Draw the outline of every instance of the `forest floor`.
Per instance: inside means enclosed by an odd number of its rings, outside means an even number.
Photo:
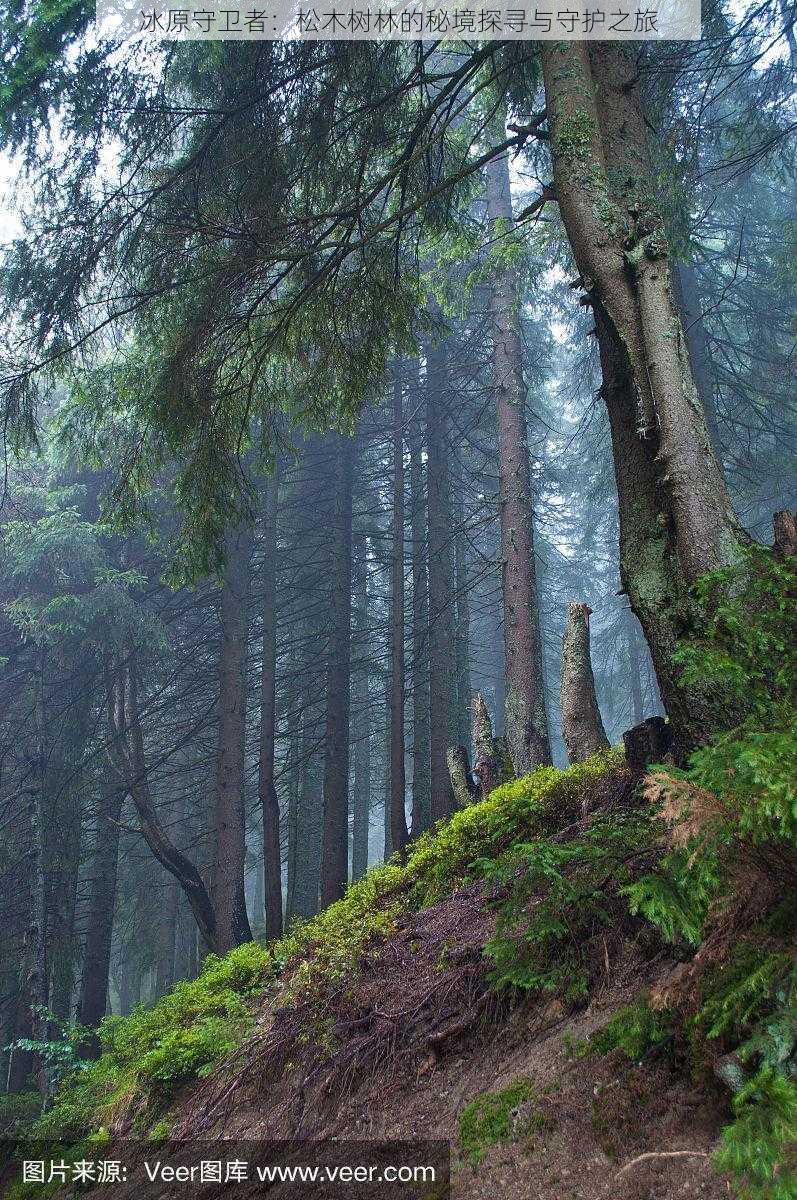
[[[50,1130],[71,1122],[114,1139],[144,1139],[144,1157],[186,1162],[190,1147],[276,1140],[445,1141],[451,1146],[453,1200],[681,1200],[728,1197],[731,1189],[711,1160],[730,1115],[729,1096],[706,1066],[700,1069],[684,1033],[662,1024],[644,998],[680,969],[677,954],[648,922],[630,912],[623,885],[659,860],[640,792],[641,775],[615,750],[563,772],[547,769],[503,786],[418,841],[406,861],[377,868],[332,906],[270,950],[245,945],[224,960],[211,961],[199,980],[180,985],[154,1008],[111,1027],[102,1059],[63,1090],[47,1119]],[[520,885],[521,941],[510,941],[509,966],[542,971],[548,983],[498,987],[496,947],[506,938],[505,913]],[[92,1190],[92,1195],[115,1200],[185,1194],[139,1183]],[[261,1195],[261,1183],[201,1190],[202,1197]],[[212,1051],[223,1030],[238,1030],[243,1001],[251,1014],[227,1052]],[[205,1054],[180,1076],[180,1055],[197,1052]],[[438,1200],[440,1193],[408,1189],[403,1195]],[[279,1185],[267,1188],[271,1197],[298,1194]],[[315,1188],[307,1197],[340,1196]],[[397,1195],[379,1188],[356,1195]]]
[[[444,1139],[452,1145],[452,1197],[481,1200],[503,1197],[533,1200],[667,1200],[692,1197],[728,1197],[728,1185],[712,1168],[710,1157],[729,1111],[715,1088],[694,1086],[669,1046],[650,1050],[639,1064],[617,1050],[598,1055],[588,1041],[613,1015],[665,977],[675,965],[661,946],[621,932],[603,939],[602,962],[585,1005],[568,1012],[557,997],[510,1003],[489,986],[490,963],[482,952],[495,927],[494,896],[483,883],[467,883],[439,902],[408,915],[393,932],[368,944],[354,982],[345,980],[314,1003],[313,1037],[306,1036],[308,1013],[266,1005],[251,1040],[179,1106],[171,1136],[178,1138],[270,1139],[275,1138]],[[502,1113],[503,1135],[469,1153],[462,1143],[462,1113],[484,1093],[497,1094],[498,1109],[519,1083],[525,1098]],[[627,805],[635,794],[636,777],[623,768],[601,782],[596,799],[602,808]]]

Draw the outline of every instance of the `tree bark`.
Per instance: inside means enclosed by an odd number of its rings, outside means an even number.
[[[472,780],[468,751],[465,746],[460,745],[447,748],[447,763],[452,791],[458,808],[468,807],[477,797],[477,790]]]
[[[499,453],[499,492],[506,689],[506,735],[516,773],[521,775],[551,761],[544,687],[544,675],[534,543],[533,513],[525,407],[526,399],[518,305],[512,273],[504,268],[494,272],[491,291],[492,339],[492,384],[497,417]],[[486,168],[488,211],[495,239],[505,237],[513,224],[509,174],[506,155],[493,160]]]
[[[171,874],[166,874],[163,880],[164,886],[158,918],[156,951],[154,992],[156,998],[160,998],[171,988],[175,979],[175,961],[179,895],[177,884]]]
[[[404,610],[405,602],[404,553],[404,494],[405,486],[403,424],[403,382],[400,368],[397,362],[394,366],[393,391],[393,498],[391,576],[391,669],[389,703],[390,719],[390,741],[389,750],[390,766],[389,819],[392,851],[403,853],[408,837],[406,818],[405,741],[405,667],[404,650],[405,628]]]
[[[262,646],[260,707],[261,713],[258,776],[258,792],[262,816],[263,836],[263,874],[265,930],[267,940],[281,937],[283,930],[281,844],[280,839],[280,809],[275,780],[276,684],[277,638],[276,587],[277,535],[277,514],[279,491],[277,468],[266,484],[263,519],[262,614]]]
[[[478,780],[482,798],[486,798],[489,794],[501,781],[501,769],[492,729],[492,725],[487,705],[482,695],[478,694],[473,697],[472,712],[472,725],[475,760],[474,765],[474,774]]]
[[[92,866],[91,886],[86,926],[78,1020],[81,1025],[92,1029],[99,1025],[107,1010],[111,949],[118,866],[119,824],[125,793],[109,762],[101,784],[101,798],[97,814],[97,826]]]
[[[428,561],[430,742],[430,819],[432,823],[449,816],[454,808],[454,798],[447,763],[447,750],[456,735],[451,723],[454,688],[454,647],[451,605],[453,592],[453,563],[451,537],[450,484],[446,450],[447,442],[447,368],[445,347],[429,345],[427,356],[426,407],[427,463]]]
[[[427,521],[423,453],[423,431],[420,411],[421,397],[418,362],[414,359],[409,365],[409,396],[413,410],[409,420],[412,559],[412,662],[411,675],[412,697],[412,793],[411,836],[415,838],[430,825],[430,774],[429,639],[429,617],[427,555]]]
[[[351,629],[352,519],[352,496],[354,439],[340,435],[337,439],[337,474],[334,525],[334,546],[331,570],[331,598],[332,624],[327,663],[327,695],[323,795],[323,830],[320,891],[321,904],[325,906],[342,897],[348,878],[349,746]]]
[[[355,578],[354,590],[355,618],[359,660],[353,674],[353,726],[354,748],[352,861],[352,879],[356,881],[364,876],[368,868],[371,797],[371,716],[370,712],[368,640],[369,612],[367,542],[364,534],[358,534],[354,548]]]
[[[588,302],[594,309],[603,376],[603,394],[609,414],[619,503],[621,579],[631,605],[645,632],[667,708],[682,751],[739,719],[722,695],[701,684],[686,686],[672,656],[679,642],[699,630],[699,620],[689,587],[704,573],[740,562],[742,548],[749,540],[732,512],[725,484],[712,447],[705,415],[692,374],[683,325],[672,294],[667,244],[655,202],[655,184],[648,159],[645,124],[636,70],[627,48],[615,43],[544,43],[541,50],[556,194]]]
[[[217,953],[225,953],[251,938],[244,897],[245,852],[246,848],[244,778],[247,688],[248,608],[251,568],[252,534],[249,528],[238,528],[228,535],[220,609],[221,639],[219,663],[219,722],[216,779],[215,848],[216,856],[213,869],[212,894],[216,923],[214,947]]]
[[[561,708],[564,740],[570,763],[581,762],[609,746],[596,697],[590,650],[589,618],[591,611],[585,603],[570,602],[563,644],[561,681]]]

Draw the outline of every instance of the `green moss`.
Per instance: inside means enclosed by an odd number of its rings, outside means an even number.
[[[529,1079],[519,1078],[503,1090],[495,1092],[485,1092],[476,1097],[462,1112],[459,1128],[459,1142],[462,1153],[474,1167],[481,1162],[492,1145],[526,1133],[544,1123],[544,1114],[530,1107],[536,1096],[535,1087]],[[522,1115],[519,1111],[523,1105],[529,1105],[529,1111]]]
[[[222,959],[210,955],[198,980],[181,982],[152,1008],[139,1007],[130,1016],[106,1018],[99,1030],[103,1055],[86,1070],[73,1073],[59,1089],[53,1106],[31,1129],[40,1138],[79,1138],[135,1110],[137,1133],[145,1137],[169,1109],[178,1090],[207,1074],[244,1039],[253,1026],[255,1002],[280,981],[279,1003],[308,1002],[339,979],[352,986],[367,946],[391,935],[399,914],[439,901],[467,879],[475,858],[500,855],[519,836],[542,836],[579,812],[584,789],[621,762],[621,752],[613,750],[563,771],[548,767],[495,789],[486,800],[461,811],[417,840],[404,864],[393,858],[347,889],[345,896],[310,920],[293,926],[282,940],[266,949],[249,942]],[[316,1028],[308,1031],[314,1042],[328,1037],[328,1031]]]
[[[127,1017],[107,1017],[99,1027],[102,1056],[86,1070],[73,1073],[58,1090],[53,1107],[34,1124],[32,1134],[42,1139],[79,1137],[100,1125],[107,1125],[136,1097],[145,1101],[145,1109],[161,1112],[180,1086],[207,1073],[217,1061],[236,1046],[253,1024],[252,1001],[274,974],[274,963],[267,951],[253,942],[237,948],[224,958],[209,956],[198,979],[179,983],[152,1008],[139,1007]]]
[[[558,122],[554,138],[554,149],[560,156],[578,160],[585,160],[589,155],[595,133],[594,125],[588,113],[583,110],[578,110],[564,117]]]
[[[591,1036],[590,1043],[591,1049],[600,1054],[606,1054],[616,1049],[621,1050],[630,1060],[639,1062],[648,1050],[664,1041],[671,1033],[671,1026],[663,1014],[654,1012],[643,997],[633,1004],[618,1011],[606,1026]]]

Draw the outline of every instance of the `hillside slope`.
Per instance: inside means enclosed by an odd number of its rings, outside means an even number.
[[[700,962],[656,890],[668,889],[682,927],[699,929],[680,884],[662,875],[662,828],[642,793],[641,776],[614,750],[562,772],[549,767],[503,786],[418,840],[404,865],[394,860],[373,870],[338,902],[267,950],[250,943],[223,959],[210,959],[198,980],[180,984],[153,1009],[106,1020],[101,1030],[104,1053],[94,1066],[67,1079],[34,1133],[84,1144],[132,1135],[166,1155],[177,1142],[281,1138],[444,1139],[452,1145],[453,1196],[583,1200],[729,1196],[729,1186],[712,1157],[723,1136],[723,1162],[737,1174],[730,1195],[790,1200],[793,1191],[794,1089],[786,1074],[746,1073],[733,1106],[723,1065],[740,1038],[790,1019],[795,971],[793,920],[754,928],[756,958],[747,955],[746,926],[735,917],[741,974],[727,945],[718,983],[700,987],[702,1008],[680,986]],[[764,914],[750,873],[742,911],[760,923]],[[697,904],[708,914],[721,911],[704,886]],[[779,1035],[788,1059],[794,1041]]]

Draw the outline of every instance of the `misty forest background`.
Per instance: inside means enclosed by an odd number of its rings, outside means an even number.
[[[560,708],[562,641],[570,601],[588,604],[596,693],[609,742],[647,717],[668,712],[684,748],[721,724],[722,696],[707,714],[665,667],[672,648],[648,562],[670,537],[686,583],[724,563],[701,514],[690,527],[689,502],[738,539],[772,543],[772,513],[794,506],[793,402],[795,266],[795,5],[783,0],[750,7],[707,5],[703,42],[591,50],[594,76],[634,104],[651,155],[641,186],[621,150],[630,128],[604,129],[606,188],[632,224],[601,239],[579,224],[577,175],[593,150],[590,128],[557,94],[557,75],[536,44],[192,43],[118,53],[94,40],[83,6],[2,11],[6,77],[0,122],[17,212],[5,245],[2,374],[6,443],[1,532],[0,687],[0,1037],[3,1047],[73,1021],[90,1028],[195,976],[207,952],[277,935],[455,807],[446,751],[472,745],[473,696],[481,695],[517,771],[567,759]],[[631,435],[647,466],[617,488],[623,444],[606,350],[621,324],[602,263],[616,238],[668,268],[700,410],[718,468],[691,482],[684,421],[635,383]],[[657,516],[646,510],[644,469],[664,474],[673,494]],[[23,1089],[31,1060],[4,1051],[3,1087]],[[642,514],[629,545],[634,497]],[[657,285],[639,271],[641,297]]]

